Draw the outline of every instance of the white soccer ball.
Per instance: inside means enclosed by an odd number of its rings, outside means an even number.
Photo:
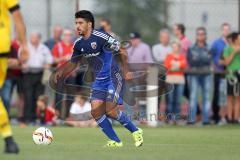
[[[32,137],[35,144],[40,145],[48,145],[52,143],[53,139],[53,135],[51,131],[47,128],[43,127],[39,127],[41,128],[36,129],[33,133]]]

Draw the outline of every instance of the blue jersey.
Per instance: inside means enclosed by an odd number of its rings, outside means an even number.
[[[71,61],[74,62],[78,61],[78,56],[84,56],[87,60],[89,65],[93,68],[95,80],[92,84],[92,89],[90,97],[91,101],[96,99],[98,100],[109,101],[114,102],[118,104],[123,104],[123,85],[124,81],[121,74],[119,67],[117,63],[113,57],[113,53],[114,51],[118,52],[120,48],[120,43],[108,34],[99,31],[93,30],[89,38],[84,40],[81,36],[75,43],[74,46],[74,51],[72,56]],[[111,48],[111,50],[108,49]]]
[[[93,30],[89,38],[85,39],[81,37],[76,40],[74,45],[72,58],[72,62],[74,62],[77,56],[84,56],[87,60],[89,65],[93,68],[95,80],[100,80],[109,79],[111,76],[111,71],[114,70],[119,70],[118,64],[116,62],[113,58],[113,51],[119,51],[120,45],[120,43],[112,37],[106,33],[95,30]],[[106,49],[106,46],[110,47],[113,50]]]

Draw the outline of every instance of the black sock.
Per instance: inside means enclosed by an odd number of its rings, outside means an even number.
[[[12,144],[14,141],[12,136],[8,136],[10,137],[6,137],[5,140],[4,138],[6,145]]]

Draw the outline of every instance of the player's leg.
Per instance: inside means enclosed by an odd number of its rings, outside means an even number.
[[[136,126],[132,123],[129,117],[123,112],[119,110],[117,106],[123,104],[123,92],[124,82],[122,76],[120,72],[116,71],[117,72],[112,72],[112,79],[108,86],[108,90],[106,102],[106,112],[107,116],[119,122],[132,133],[138,130]]]
[[[117,121],[121,124],[132,133],[138,130],[138,128],[133,124],[128,116],[123,112],[119,110],[116,103],[112,102],[106,102],[106,114],[108,117],[113,119]]]
[[[128,116],[123,112],[119,110],[116,103],[114,102],[106,102],[106,113],[107,117],[111,118],[117,121],[121,124],[132,133],[135,142],[135,146],[138,147],[142,145],[143,143],[143,133],[142,129],[138,128],[133,124]]]
[[[12,135],[12,131],[9,123],[8,114],[1,98],[0,96],[0,132],[5,141],[6,146],[5,148],[5,152],[8,153],[18,153],[19,151],[19,150],[16,144],[13,139]],[[7,58],[0,58],[0,90],[3,85],[5,78],[7,70]]]
[[[91,100],[91,113],[93,117],[97,123],[100,128],[101,128],[103,132],[110,140],[109,142],[108,140],[107,146],[112,147],[121,147],[122,145],[122,143],[113,129],[112,125],[108,119],[105,113],[106,102],[104,100],[105,95],[104,94],[102,91],[93,90]]]
[[[106,101],[106,112],[107,116],[111,118],[116,120],[132,133],[134,140],[135,140],[135,144],[137,147],[142,145],[143,141],[143,133],[142,129],[138,128],[133,124],[128,116],[123,112],[119,110],[117,106],[123,104],[123,96],[124,80],[120,72],[118,71],[112,72],[111,82],[108,86],[108,93]]]

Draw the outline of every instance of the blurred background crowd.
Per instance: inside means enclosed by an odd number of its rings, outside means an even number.
[[[104,31],[111,35],[120,41],[127,40],[131,43],[131,47],[127,48],[128,58],[129,63],[156,63],[165,66],[168,70],[167,74],[163,77],[159,77],[159,85],[164,81],[173,85],[173,90],[166,94],[158,97],[158,108],[159,112],[157,118],[160,124],[190,125],[199,124],[207,125],[214,124],[220,125],[229,124],[240,124],[240,32],[232,26],[232,21],[227,19],[217,26],[217,31],[218,35],[212,34],[212,28],[208,26],[208,13],[204,11],[201,18],[202,23],[195,27],[190,29],[190,37],[186,34],[189,28],[185,23],[179,23],[178,19],[170,25],[162,22],[168,20],[166,8],[161,7],[147,14],[148,19],[146,20],[137,13],[140,7],[135,7],[136,13],[127,15],[122,11],[117,12],[116,8],[111,13],[113,2],[108,4],[110,5],[101,7],[116,17],[109,16],[103,11],[97,11],[97,29]],[[50,72],[70,60],[72,53],[74,42],[78,37],[74,29],[73,19],[72,25],[63,25],[60,23],[53,24],[48,34],[42,34],[42,30],[32,27],[28,34],[30,56],[27,63],[16,68],[8,70],[7,79],[1,92],[5,106],[6,106],[13,123],[17,123],[23,127],[27,125],[43,124],[50,125],[67,125],[77,127],[93,127],[97,126],[89,113],[91,109],[90,104],[87,98],[80,95],[76,96],[65,94],[55,93],[48,85],[48,80]],[[135,104],[131,106],[126,104],[121,108],[138,123],[147,124],[146,113],[146,99],[137,99]],[[168,2],[173,1],[163,1],[160,3],[153,1],[147,5],[148,0],[138,2],[128,1],[129,6],[124,8],[130,10],[131,3],[141,5],[148,7],[165,6],[169,6]],[[66,79],[66,83],[70,84],[81,85],[84,83],[82,79],[84,73],[80,72],[76,72]],[[15,34],[12,41],[10,58],[17,59],[19,47],[18,36]],[[160,13],[165,16],[159,21],[155,21],[155,17],[150,15],[159,14]],[[76,1],[77,9],[86,9],[80,1]],[[152,29],[151,34],[147,34],[151,28],[144,23],[151,23]],[[119,12],[126,19],[122,22],[122,17],[116,18]],[[117,6],[124,5],[125,1],[119,2]],[[120,21],[121,25],[116,26],[115,21]],[[60,16],[59,21],[66,18]],[[209,42],[209,31],[211,38],[211,42]],[[24,0],[21,3],[26,4]],[[185,13],[184,16],[190,16]],[[131,29],[123,29],[127,27]]]

